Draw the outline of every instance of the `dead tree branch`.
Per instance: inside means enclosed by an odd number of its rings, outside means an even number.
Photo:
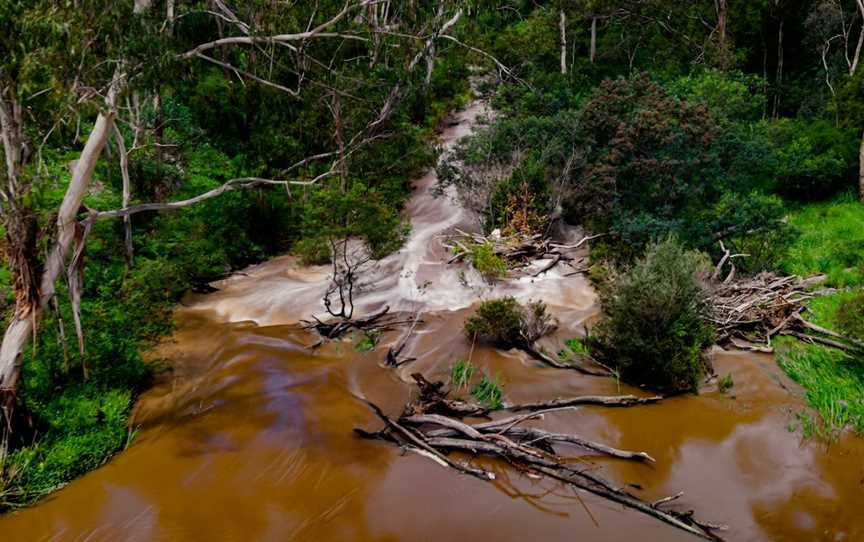
[[[386,426],[382,431],[370,432],[359,428],[354,431],[364,438],[381,439],[423,456],[442,466],[455,469],[487,481],[495,479],[492,473],[449,458],[448,453],[455,451],[475,456],[489,456],[499,458],[525,472],[531,472],[591,493],[639,512],[706,540],[722,540],[716,532],[723,528],[696,519],[692,512],[681,512],[660,508],[680,498],[682,493],[650,503],[626,491],[620,486],[593,472],[593,466],[583,467],[585,460],[577,464],[568,461],[555,450],[555,444],[573,445],[600,454],[624,460],[654,461],[647,453],[621,450],[573,435],[548,432],[537,428],[515,427],[518,423],[537,416],[535,414],[480,424],[469,424],[462,419],[470,415],[452,411],[446,415],[441,413],[441,402],[449,400],[442,383],[431,383],[419,375],[413,375],[420,389],[420,398],[406,406],[402,415],[397,419],[389,418],[379,407],[367,400],[362,400]],[[592,398],[588,403],[615,406],[640,404],[638,398],[627,397],[623,398]],[[574,400],[558,402],[572,404]]]

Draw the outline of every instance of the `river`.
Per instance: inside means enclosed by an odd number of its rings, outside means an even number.
[[[689,535],[638,513],[551,482],[529,478],[498,462],[486,464],[498,474],[493,484],[449,471],[418,455],[404,455],[389,444],[355,438],[353,427],[377,429],[380,423],[357,396],[368,398],[395,415],[412,394],[407,374],[420,371],[429,378],[446,379],[451,363],[472,350],[460,326],[479,298],[505,294],[544,300],[561,324],[549,347],[579,333],[598,313],[597,299],[586,279],[559,266],[535,279],[527,276],[489,287],[462,265],[448,265],[440,235],[456,227],[472,228],[472,217],[448,198],[433,198],[428,189],[438,180],[432,171],[418,181],[407,211],[413,230],[404,249],[381,262],[373,284],[358,298],[358,314],[390,306],[393,311],[423,311],[423,321],[409,340],[405,355],[419,358],[397,371],[382,366],[386,344],[400,340],[400,331],[386,333],[376,351],[362,354],[347,340],[309,351],[316,338],[296,325],[299,319],[323,312],[321,298],[327,284],[327,267],[300,267],[292,257],[281,257],[244,271],[216,285],[220,292],[186,298],[176,314],[178,331],[152,354],[169,361],[174,369],[139,400],[134,418],[142,426],[132,446],[102,467],[31,507],[0,517],[0,540],[147,541],[371,540],[498,541],[556,540],[661,542],[692,539]],[[864,541],[864,441],[849,435],[830,446],[806,440],[789,427],[803,406],[802,393],[765,354],[716,351],[711,355],[718,374],[732,374],[736,385],[725,395],[709,384],[700,395],[671,398],[656,405],[627,409],[585,408],[548,414],[539,426],[592,438],[617,447],[647,452],[658,460],[653,465],[586,456],[604,474],[649,501],[684,491],[676,506],[680,510],[696,509],[701,519],[729,525],[728,540]],[[472,354],[473,363],[500,377],[508,402],[522,402],[576,395],[645,392],[601,378],[540,366],[520,353],[477,347]],[[456,115],[440,136],[445,147],[469,132],[483,106],[476,104]],[[575,228],[561,235],[578,238]]]

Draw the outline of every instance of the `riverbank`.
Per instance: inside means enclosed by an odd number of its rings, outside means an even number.
[[[790,212],[790,224],[800,231],[800,235],[781,264],[784,271],[803,275],[826,274],[825,287],[835,288],[838,292],[811,300],[808,304],[809,317],[815,324],[831,329],[841,329],[837,314],[846,303],[861,303],[861,289],[864,285],[864,207],[851,193],[828,202],[805,204]],[[807,437],[814,435],[826,441],[834,440],[845,431],[852,431],[860,435],[864,434],[864,365],[860,359],[836,349],[818,345],[809,345],[790,339],[779,341],[777,348],[778,363],[793,378],[807,390],[806,397],[816,416],[809,411],[802,411],[799,416],[801,429]]]

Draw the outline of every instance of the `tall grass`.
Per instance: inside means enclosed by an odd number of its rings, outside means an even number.
[[[784,272],[804,276],[824,272],[827,276],[827,285],[837,287],[864,286],[864,207],[850,192],[831,202],[809,204],[793,211],[790,215],[790,224],[799,231],[800,235],[790,248],[786,257],[781,261],[780,266]]]
[[[778,362],[790,377],[807,389],[806,396],[809,403],[819,414],[823,423],[815,428],[817,433],[829,439],[836,437],[844,428],[850,427],[860,434],[864,434],[864,363],[837,350],[825,347],[805,344],[786,338],[782,338],[777,341]]]
[[[498,379],[484,374],[476,385],[472,388],[471,393],[481,404],[492,410],[497,410],[503,408],[503,391]]]
[[[451,368],[451,383],[452,387],[459,390],[463,390],[467,388],[476,371],[475,367],[470,362],[460,358]]]

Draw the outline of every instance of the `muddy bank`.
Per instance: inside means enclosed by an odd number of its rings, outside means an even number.
[[[456,226],[470,228],[473,220],[450,200],[430,197],[427,189],[437,181],[432,173],[419,180],[408,210],[414,228],[406,248],[382,261],[375,282],[358,301],[360,313],[389,305],[395,310],[423,310],[425,315],[405,354],[419,359],[396,372],[381,366],[387,342],[396,341],[399,332],[390,334],[374,352],[362,354],[349,338],[311,353],[305,347],[316,340],[293,323],[320,309],[327,269],[298,267],[290,258],[278,259],[226,280],[216,294],[190,298],[177,314],[179,330],[157,353],[172,362],[176,370],[140,400],[135,417],[143,426],[134,445],[106,466],[78,480],[35,507],[0,517],[2,540],[506,540],[669,541],[690,539],[689,535],[644,516],[550,482],[530,479],[502,464],[490,464],[499,476],[493,484],[447,471],[419,456],[402,454],[386,444],[357,439],[353,427],[378,428],[380,423],[356,397],[365,397],[396,413],[408,398],[407,374],[418,370],[430,378],[445,378],[452,362],[470,352],[461,323],[479,297],[505,294],[545,300],[562,325],[555,342],[574,336],[597,311],[595,296],[582,276],[567,277],[556,269],[536,279],[521,279],[486,288],[467,268],[445,265],[439,235]],[[645,451],[658,460],[653,466],[584,455],[604,473],[649,501],[684,491],[677,508],[698,510],[704,519],[730,525],[729,540],[864,540],[864,522],[858,505],[864,500],[864,441],[849,436],[831,447],[804,441],[788,427],[803,404],[799,391],[766,355],[717,352],[713,360],[719,374],[732,373],[735,385],[728,395],[708,387],[700,396],[681,396],[656,405],[624,410],[582,409],[551,414],[535,424],[553,431],[575,433],[622,448]],[[472,362],[501,378],[508,402],[525,402],[571,395],[641,393],[616,381],[542,367],[518,353],[477,347]],[[442,136],[446,144],[467,133],[480,108],[466,110]]]

